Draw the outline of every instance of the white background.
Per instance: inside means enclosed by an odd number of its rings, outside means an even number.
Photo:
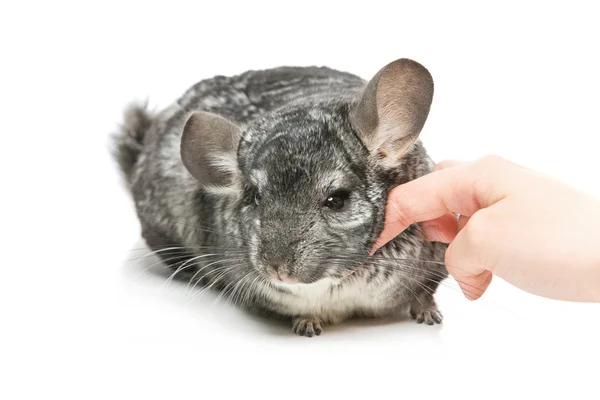
[[[526,398],[598,398],[600,311],[598,304],[571,304],[537,298],[495,280],[483,299],[472,303],[464,299],[451,279],[441,287],[437,299],[446,318],[442,327],[421,326],[409,321],[354,322],[326,329],[322,336],[310,339],[293,336],[290,327],[256,319],[215,300],[214,294],[192,300],[183,284],[165,284],[166,276],[155,259],[127,261],[145,254],[132,204],[108,155],[108,134],[115,131],[127,102],[148,97],[151,105],[163,108],[199,79],[282,65],[327,65],[369,78],[385,64],[399,57],[413,58],[428,67],[437,85],[433,106],[421,138],[434,158],[474,159],[493,152],[600,195],[598,168],[600,92],[599,25],[594,3],[498,2],[496,7],[487,2],[355,2],[228,2],[215,0],[210,2],[112,3],[20,2],[18,6],[3,4],[0,11],[0,72],[2,208],[2,240],[0,398],[27,398],[223,398],[256,394],[263,398]]]

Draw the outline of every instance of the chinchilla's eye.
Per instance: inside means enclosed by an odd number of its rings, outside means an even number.
[[[257,206],[260,204],[260,194],[257,192],[256,192],[254,197],[254,201]]]
[[[328,208],[332,210],[339,210],[343,209],[349,196],[349,192],[340,190],[335,192],[328,196],[323,205]]]
[[[344,199],[340,196],[329,196],[326,200],[324,205],[328,208],[336,210],[338,210],[344,207]]]

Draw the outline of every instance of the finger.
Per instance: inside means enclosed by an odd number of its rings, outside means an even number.
[[[372,253],[414,223],[434,220],[450,213],[456,213],[469,216],[485,205],[476,196],[473,171],[465,166],[441,170],[433,174],[429,174],[399,186],[390,191],[389,198],[386,206],[385,221],[383,229],[373,248]]]
[[[451,212],[446,214],[431,221],[426,221],[421,224],[428,241],[436,241],[448,243],[452,240],[458,231],[456,228],[456,220],[453,216],[453,222],[446,215],[454,215]],[[372,255],[378,248],[382,246],[401,232],[394,228],[394,222],[385,224],[382,232],[372,248],[369,255]],[[434,166],[432,172],[434,172],[466,164],[465,162],[457,160],[444,160]],[[386,219],[391,209],[386,209]]]
[[[450,243],[454,239],[458,232],[458,222],[456,216],[452,213],[448,213],[443,216],[433,220],[422,222],[421,226],[424,232],[425,236],[429,241],[436,242]]]
[[[483,272],[478,275],[466,276],[455,279],[459,285],[463,293],[468,300],[476,300],[480,298],[485,292],[489,286],[493,278],[493,274],[488,270],[484,270]]]

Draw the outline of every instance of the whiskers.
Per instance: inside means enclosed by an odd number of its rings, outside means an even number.
[[[173,288],[175,280],[180,288],[182,283],[185,287],[184,294],[191,303],[210,293],[216,295],[213,305],[224,299],[241,308],[250,301],[258,286],[265,284],[266,280],[253,268],[248,255],[250,250],[245,247],[203,246],[196,246],[192,249],[175,245],[155,246],[152,250],[147,247],[135,248],[130,251],[135,255],[124,261],[126,264],[135,263],[143,265],[142,275],[164,276],[160,273],[149,274],[155,266],[161,265],[161,271],[171,271],[160,287],[163,293]],[[134,254],[144,250],[144,254]]]
[[[351,269],[359,269],[363,266],[370,266],[400,274],[405,279],[416,284],[418,287],[431,294],[435,294],[437,285],[443,285],[461,293],[462,291],[455,280],[449,276],[445,267],[445,263],[437,260],[428,260],[412,258],[377,255],[370,257],[359,254],[342,254],[334,255],[327,258],[328,264]],[[481,290],[471,285],[463,284],[464,290],[472,294],[482,294]],[[426,285],[427,281],[433,285]],[[452,282],[456,283],[454,286]]]
[[[407,283],[411,283],[423,291],[432,295],[436,294],[438,286],[450,289],[452,293],[460,294],[460,298],[464,297],[463,293],[479,297],[484,293],[480,288],[463,282],[459,285],[458,281],[448,274],[445,263],[437,260],[428,260],[416,258],[396,257],[388,255],[376,254],[370,257],[359,253],[355,254],[351,251],[343,254],[333,254],[327,258],[329,265],[356,270],[369,265],[401,275],[407,282],[397,281],[405,289],[412,293],[416,300],[421,303],[418,297]],[[512,315],[516,315],[514,310],[508,309],[504,305],[492,302],[494,306],[498,307]],[[353,274],[345,279],[355,279]],[[490,304],[485,298],[480,300]],[[453,266],[456,269],[464,271],[463,269]]]
[[[144,266],[142,273],[147,273],[160,264],[161,270],[169,273],[153,273],[164,278],[161,288],[161,292],[173,287],[176,280],[178,288],[183,288],[183,292],[191,304],[208,295],[214,296],[211,308],[223,301],[234,306],[243,308],[253,303],[273,287],[269,279],[254,268],[250,258],[252,251],[247,245],[205,245],[189,248],[173,243],[167,243],[159,246],[143,247],[132,249],[131,256],[126,262],[142,261]],[[460,287],[457,281],[448,275],[444,261],[405,257],[396,257],[392,254],[379,252],[371,256],[357,249],[339,249],[331,250],[331,243],[323,242],[312,248],[316,266],[310,268],[326,268],[332,271],[358,271],[369,268],[374,284],[385,284],[388,277],[401,275],[401,279],[394,279],[398,293],[403,292],[408,294],[420,303],[424,293],[435,295],[439,286],[450,289],[452,293],[465,293],[479,297],[483,292],[477,287],[463,283]],[[357,279],[368,279],[363,275],[354,273],[343,279],[348,282]]]

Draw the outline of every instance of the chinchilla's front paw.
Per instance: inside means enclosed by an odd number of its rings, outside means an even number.
[[[293,321],[293,332],[301,336],[311,337],[314,335],[320,335],[322,332],[322,321],[315,317],[296,317]]]
[[[413,301],[411,305],[410,313],[412,318],[416,319],[417,323],[426,323],[427,325],[442,324],[443,317],[441,313],[438,309],[433,299],[428,296],[423,298],[419,301]]]
[[[411,313],[412,318],[415,319],[419,323],[425,323],[429,325],[434,325],[434,323],[441,324],[443,317],[440,311],[435,308],[431,309],[423,309],[415,313]]]

